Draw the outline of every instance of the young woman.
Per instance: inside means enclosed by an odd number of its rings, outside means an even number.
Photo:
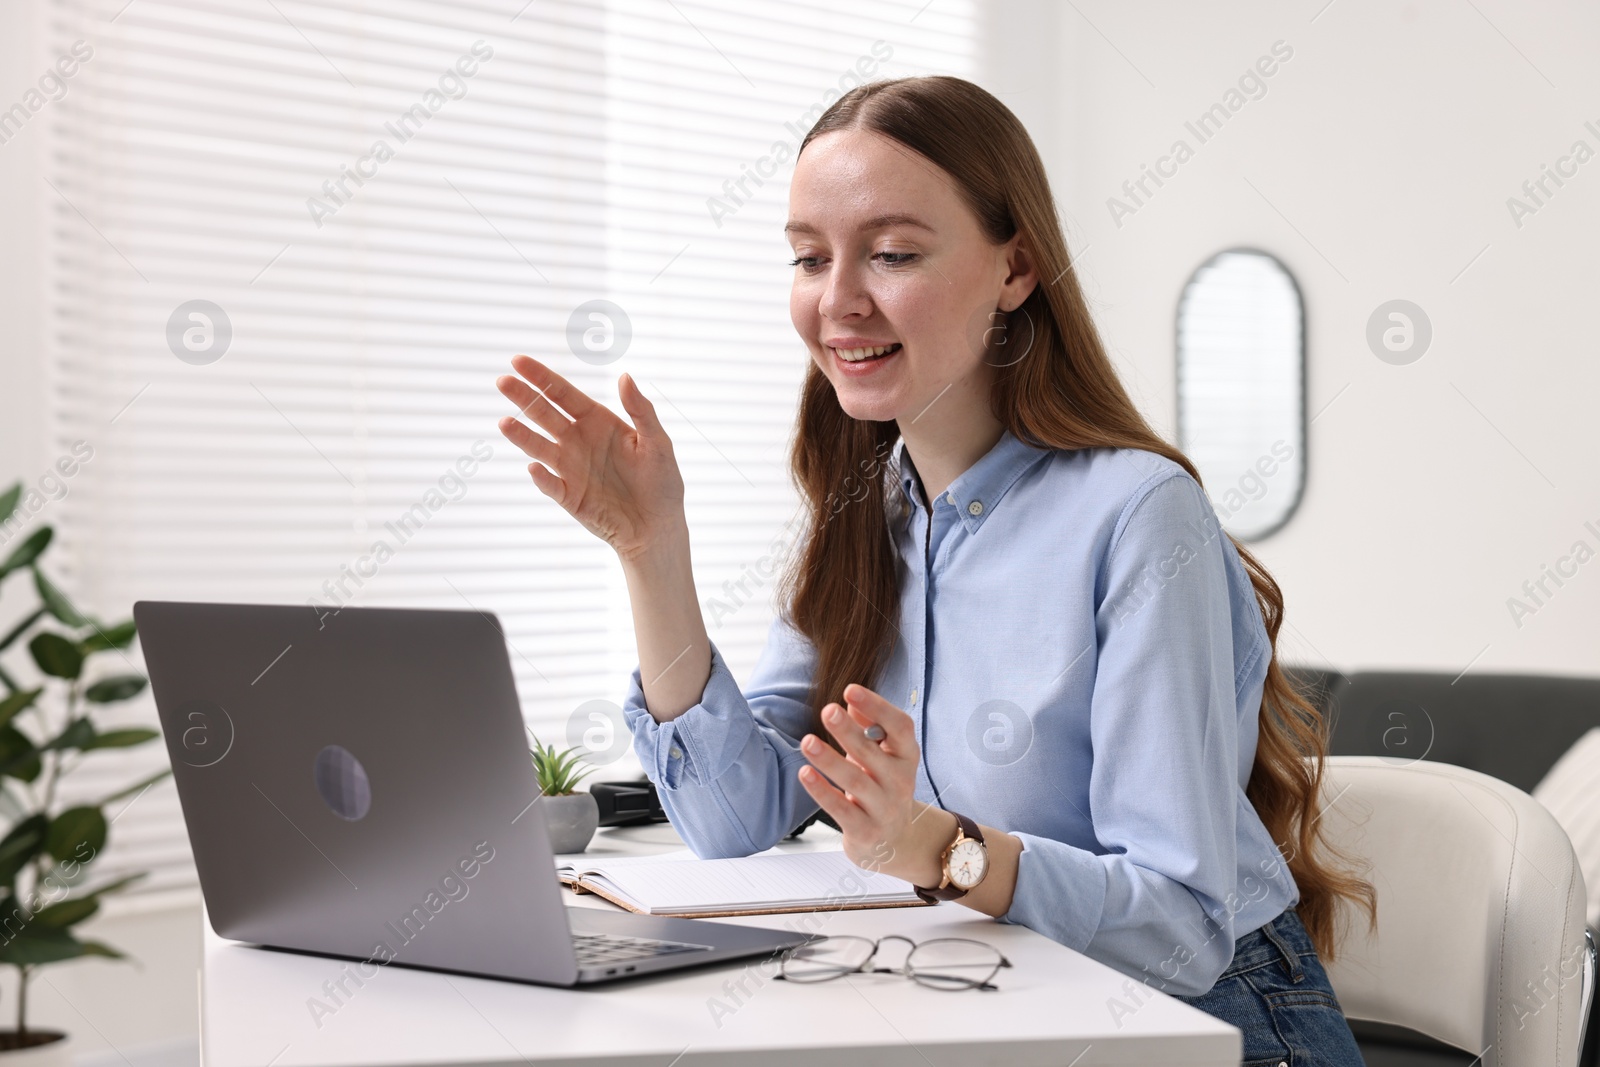
[[[1222,531],[1190,461],[1151,430],[1124,392],[1096,334],[1070,262],[1043,166],[1025,129],[995,97],[959,78],[927,77],[870,83],[840,97],[809,132],[796,159],[786,233],[795,254],[790,316],[810,355],[791,462],[810,522],[781,585],[782,608],[749,683],[742,690],[706,633],[693,584],[681,478],[656,411],[627,374],[618,389],[632,428],[539,362],[520,355],[498,388],[546,433],[506,417],[500,429],[530,457],[534,485],[617,551],[627,577],[640,653],[625,709],[637,750],[677,830],[702,857],[750,854],[775,844],[820,807],[838,823],[850,858],[1007,923],[1020,923],[1241,1027],[1245,1063],[1356,1064],[1362,1061],[1319,960],[1330,956],[1340,897],[1372,908],[1371,886],[1329,865],[1314,815],[1326,742],[1321,721],[1285,678],[1274,655],[1283,596],[1264,568]],[[1134,985],[1119,1010],[1135,1011],[1142,992]]]

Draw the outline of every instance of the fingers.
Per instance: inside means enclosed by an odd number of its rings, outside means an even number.
[[[508,416],[498,421],[498,428],[508,440],[536,462],[528,464],[529,473],[537,488],[560,506],[567,494],[565,484],[556,472],[559,445],[514,417]],[[558,419],[560,428],[571,424],[567,418],[516,378],[504,375],[496,383],[500,391],[526,412],[545,417],[535,420],[554,431]]]
[[[566,495],[566,485],[555,471],[559,447],[512,416],[500,419],[498,427],[507,439],[536,461],[528,465],[529,473],[537,488],[559,505],[563,503]]]
[[[564,505],[564,500],[566,493],[565,483],[559,477],[536,462],[529,464],[528,469],[533,481],[538,489],[558,505]]]
[[[858,685],[851,685],[844,691],[852,702],[848,712],[837,704],[829,704],[822,710],[822,723],[844,750],[843,756],[814,735],[806,735],[801,744],[802,751],[816,768],[854,797],[868,811],[878,813],[890,802],[885,796],[885,787],[894,785],[896,764],[918,759],[914,727],[909,716],[874,692]],[[882,743],[867,738],[866,727],[880,725],[887,735]]]
[[[496,388],[517,406],[520,411],[553,436],[557,437],[572,424],[572,420],[520,378],[507,375],[496,379]]]
[[[497,425],[503,435],[514,445],[530,457],[555,470],[559,449],[557,444],[514,417],[507,416],[498,421]]]
[[[815,735],[808,734],[801,742],[801,751],[811,762],[814,768],[823,774],[869,815],[878,818],[889,815],[894,802],[883,782],[860,763],[841,755]]]
[[[842,755],[816,735],[807,733],[802,739],[800,747],[802,752],[818,770],[849,793],[861,796],[874,788],[875,782],[865,768]]]
[[[872,830],[872,821],[859,805],[830,783],[813,767],[802,767],[798,773],[799,780],[808,793],[834,820],[844,833],[865,835]]]
[[[595,401],[547,366],[525,355],[520,354],[512,358],[512,365],[519,375],[574,419],[582,418],[598,405]]]
[[[822,724],[840,743],[847,755],[875,776],[880,776],[888,770],[897,753],[886,749],[866,735],[865,727],[872,724],[859,716],[847,713],[838,704],[829,704],[823,709]]]
[[[519,411],[556,439],[576,420],[600,408],[596,402],[548,367],[524,354],[513,357],[512,365],[520,377],[505,375],[496,380],[497,389],[517,406]],[[624,408],[641,436],[667,438],[652,401],[647,398],[631,375],[625,373],[619,378],[618,391]],[[544,456],[535,451],[539,446],[537,440],[517,434],[502,422],[501,429],[510,440],[530,456],[543,460]]]
[[[853,718],[862,728],[875,723],[884,729],[886,736],[882,746],[885,751],[898,755],[909,755],[917,751],[914,723],[908,714],[874,691],[855,683],[845,686],[843,693]]]
[[[618,388],[619,396],[625,410],[632,420],[636,430],[648,436],[665,436],[665,431],[657,415],[653,402],[646,397],[630,374],[624,373],[619,380]]]

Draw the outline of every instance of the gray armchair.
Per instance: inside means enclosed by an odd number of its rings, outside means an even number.
[[[1558,758],[1588,730],[1600,725],[1600,678],[1529,675],[1374,671],[1346,674],[1309,668],[1289,668],[1291,678],[1332,720],[1330,755],[1379,756],[1398,763],[1427,759],[1476,770],[1530,793]],[[1473,1064],[1473,1055],[1399,1028],[1356,1021],[1352,1024],[1369,1067],[1438,1067]],[[1596,998],[1579,1063],[1589,1067],[1600,1067],[1600,1000]]]

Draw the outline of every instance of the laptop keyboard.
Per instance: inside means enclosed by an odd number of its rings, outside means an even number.
[[[673,941],[602,934],[573,934],[573,941],[579,966],[599,966],[699,951],[709,951],[711,946]]]

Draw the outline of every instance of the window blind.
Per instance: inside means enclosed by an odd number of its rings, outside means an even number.
[[[712,636],[737,672],[754,664],[772,614],[772,581],[758,564],[798,513],[785,456],[807,355],[787,319],[786,187],[800,137],[838,92],[868,78],[931,72],[972,76],[980,32],[973,2],[652,0],[498,2],[242,0],[53,0],[49,48],[93,50],[49,111],[52,432],[63,453],[82,440],[94,450],[52,513],[63,545],[52,553],[65,584],[90,611],[120,618],[137,598],[477,608],[501,617],[529,729],[560,745],[577,709],[622,698],[636,655],[622,576],[610,551],[538,492],[494,422],[509,409],[491,384],[514,352],[534,354],[619,413],[614,379],[629,370],[659,407],[684,471],[698,587]],[[119,909],[198,899],[176,794],[169,780],[119,810],[104,866],[153,872]],[[96,796],[165,764],[161,746],[84,761],[70,795]],[[119,723],[154,723],[149,696],[116,712]],[[626,747],[600,777],[640,773]]]

